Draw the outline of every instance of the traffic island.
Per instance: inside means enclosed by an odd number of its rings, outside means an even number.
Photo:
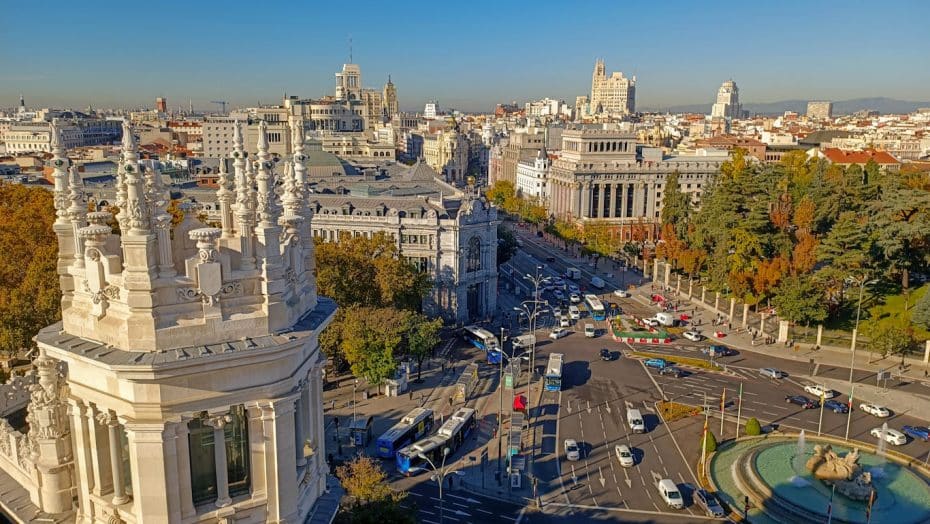
[[[662,417],[667,423],[694,416],[701,414],[703,411],[702,407],[668,401],[659,401],[656,405]]]
[[[672,357],[666,354],[655,353],[644,351],[638,351],[634,350],[631,354],[635,357],[647,359],[656,358],[661,358],[675,365],[689,367],[705,369],[713,371],[723,371],[723,368],[706,360],[694,358],[676,356]]]

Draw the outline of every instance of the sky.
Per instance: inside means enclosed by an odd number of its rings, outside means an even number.
[[[334,74],[349,57],[349,39],[365,86],[381,88],[391,74],[403,110],[421,111],[426,100],[437,99],[442,108],[489,112],[496,103],[551,97],[573,104],[576,96],[590,93],[591,72],[596,58],[604,58],[608,70],[637,76],[637,108],[661,108],[679,104],[712,103],[720,83],[730,77],[738,83],[742,102],[765,102],[789,99],[845,99],[879,96],[918,101],[930,100],[930,1],[799,1],[760,2],[663,0],[659,1],[390,1],[315,2],[241,1],[58,1],[17,2],[15,10],[0,0],[0,107],[13,107],[21,92],[32,107],[153,107],[155,96],[165,96],[173,109],[192,100],[195,109],[216,109],[213,100],[228,100],[231,107],[279,102],[283,93],[314,98],[334,91]]]

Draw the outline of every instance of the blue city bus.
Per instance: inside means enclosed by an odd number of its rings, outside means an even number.
[[[473,325],[462,327],[462,335],[464,339],[476,347],[483,350],[487,351],[492,348],[499,348],[500,346],[497,337],[489,331],[483,328]]]
[[[563,355],[558,353],[551,353],[549,358],[544,379],[544,388],[548,391],[561,391],[562,375],[562,371]]]
[[[427,408],[415,408],[397,423],[378,438],[376,444],[378,456],[382,458],[393,458],[398,450],[422,438],[431,431],[434,424],[434,415],[432,410]]]
[[[442,461],[444,448],[449,448],[449,455],[454,453],[477,426],[476,411],[471,408],[459,408],[440,428],[436,434],[401,449],[396,454],[396,463],[398,471],[407,476],[428,470],[430,465],[418,455],[422,454],[430,460],[437,468]]]
[[[595,294],[587,294],[583,296],[591,315],[594,320],[601,321],[606,320],[606,312],[602,302]]]

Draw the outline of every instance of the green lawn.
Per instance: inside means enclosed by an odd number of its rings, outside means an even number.
[[[883,296],[879,303],[869,308],[869,319],[878,319],[898,314],[904,311],[905,298],[903,293],[899,293],[894,295]],[[930,283],[918,288],[914,289],[910,294],[908,301],[908,321],[910,321],[910,312],[916,302],[926,293],[930,290]],[[930,339],[930,331],[912,324],[916,336],[918,340],[925,340]]]

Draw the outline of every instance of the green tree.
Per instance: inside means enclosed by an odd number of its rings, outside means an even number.
[[[415,512],[402,508],[400,504],[406,497],[406,493],[393,490],[388,483],[386,475],[377,461],[364,455],[358,455],[352,460],[336,469],[336,474],[347,493],[350,500],[350,506],[341,508],[334,521],[341,524],[416,524]]]
[[[40,329],[60,319],[60,289],[57,268],[58,244],[52,228],[55,217],[51,191],[41,188],[0,182],[0,273],[0,353],[12,353],[33,347],[32,339]]]
[[[407,344],[409,353],[416,359],[418,367],[417,378],[417,382],[421,382],[422,363],[426,357],[430,356],[433,350],[441,341],[440,334],[443,324],[441,319],[429,319],[423,315],[419,314],[414,314],[409,317],[407,330]]]
[[[748,436],[757,436],[762,434],[762,429],[760,423],[756,417],[752,417],[747,420],[745,427],[745,434]]]
[[[717,442],[715,437],[713,433],[708,429],[705,434],[706,436],[702,438],[702,445],[704,449],[708,454],[716,451],[717,446]]]
[[[603,257],[611,257],[616,255],[621,245],[620,238],[615,225],[606,222],[598,221],[593,221],[585,224],[582,233],[582,237],[584,244],[583,253],[592,255],[594,258],[594,267],[596,271],[599,260]]]
[[[905,292],[906,301],[909,288],[909,274],[911,269],[926,262],[930,245],[930,192],[920,187],[910,187],[902,177],[886,176],[880,185],[880,196],[871,203],[871,222],[874,242],[880,251],[890,273],[900,275],[901,285]]]
[[[809,275],[792,275],[783,279],[775,289],[775,295],[772,300],[778,312],[779,316],[796,324],[807,324],[824,321],[827,311],[823,298],[823,293],[814,285],[813,281]]]
[[[913,323],[925,329],[930,330],[930,289],[928,289],[921,298],[917,300],[911,312],[911,318]]]
[[[869,337],[869,348],[879,353],[883,356],[900,355],[903,361],[904,355],[914,349],[916,342],[913,332],[903,314],[871,321],[866,324],[866,333]]]
[[[870,252],[871,244],[867,229],[867,221],[860,218],[855,212],[848,211],[841,213],[838,219],[820,244],[818,250],[818,261],[848,272],[858,271],[869,266],[871,261],[871,256]]]
[[[354,376],[365,378],[370,384],[381,385],[385,379],[392,378],[397,368],[395,356],[399,351],[411,313],[393,308],[376,308],[355,306],[347,308],[343,319],[339,326],[341,330],[341,348]]]
[[[687,238],[689,220],[691,212],[691,196],[681,191],[679,180],[679,173],[675,170],[666,180],[662,196],[662,201],[663,207],[661,213],[661,222],[663,226],[670,225],[675,229],[676,234],[679,239],[683,239]]]
[[[504,207],[506,203],[513,200],[516,196],[516,190],[513,182],[506,180],[499,180],[489,187],[486,193],[486,197],[490,202],[499,207]]]
[[[509,228],[502,224],[501,223],[498,227],[497,265],[500,266],[510,260],[515,254],[518,248],[517,239],[513,231]]]

